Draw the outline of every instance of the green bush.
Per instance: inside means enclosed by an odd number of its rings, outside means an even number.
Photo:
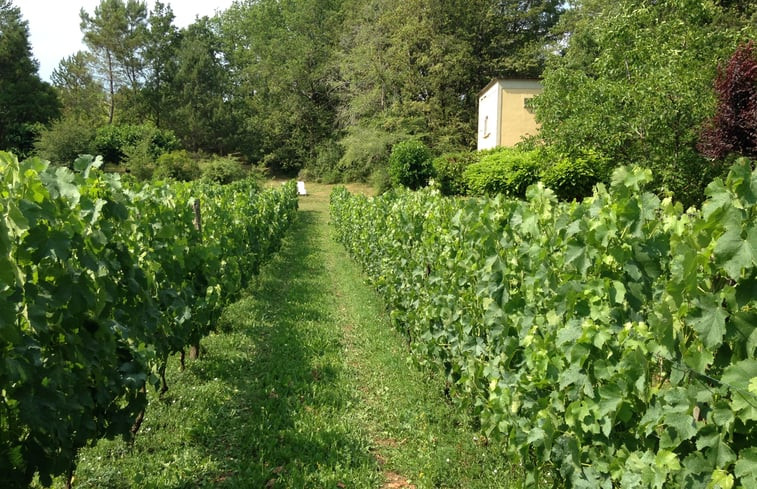
[[[377,195],[380,195],[391,189],[392,187],[391,179],[388,172],[386,168],[379,168],[371,175],[370,182],[373,188]]]
[[[432,160],[430,151],[427,146],[420,141],[414,140],[409,140],[398,143],[393,147],[389,160],[389,175],[393,186],[403,186],[415,190],[426,185],[433,172]]]
[[[342,181],[367,181],[378,168],[385,167],[389,159],[392,145],[401,140],[402,136],[379,127],[358,125],[349,128],[345,137],[341,139],[339,143],[344,150],[338,164],[338,169]]]
[[[469,165],[462,174],[470,194],[475,195],[485,195],[504,194],[511,197],[524,198],[527,187],[538,181],[541,173],[541,166],[538,150],[525,151],[513,148],[501,148],[482,157],[480,161]]]
[[[151,179],[155,171],[155,159],[152,154],[150,147],[149,141],[144,140],[134,146],[124,148],[125,155],[124,160],[127,172],[139,180],[145,181]]]
[[[330,184],[341,182],[342,176],[338,170],[340,160],[344,154],[344,149],[340,146],[336,140],[329,139],[316,147],[316,154],[314,159],[306,164],[305,168],[301,170],[298,175],[298,179],[308,181],[313,181]]]
[[[466,168],[472,164],[477,162],[481,159],[479,153],[469,151],[467,152],[460,152],[446,153],[434,159],[432,163],[434,170],[434,177],[443,195],[463,195],[468,192],[465,180],[463,176]]]
[[[149,154],[156,160],[161,154],[175,150],[179,148],[179,141],[171,130],[157,129],[153,124],[128,125],[108,125],[97,129],[94,140],[94,149],[97,154],[102,155],[105,162],[118,164],[126,159],[128,148],[136,147],[142,143],[147,142]]]
[[[96,132],[89,126],[71,118],[64,118],[53,123],[49,128],[42,131],[35,145],[38,156],[54,163],[70,166],[80,155],[93,153],[93,142]]]
[[[198,163],[186,150],[181,150],[163,154],[157,159],[154,177],[164,179],[168,178],[181,181],[189,181],[194,180],[200,177],[201,171]]]
[[[206,163],[202,166],[201,175],[202,180],[225,185],[238,180],[241,180],[247,177],[248,173],[239,160],[233,156],[226,156],[224,157],[217,157]]]
[[[606,160],[593,152],[588,152],[580,156],[566,156],[550,151],[545,151],[544,154],[547,165],[542,175],[542,180],[545,185],[553,190],[560,199],[568,201],[575,200],[581,200],[585,197],[591,195],[595,185],[601,181],[607,180],[606,175],[608,166]]]

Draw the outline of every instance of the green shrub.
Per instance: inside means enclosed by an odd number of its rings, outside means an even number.
[[[138,138],[132,137],[134,133],[130,132],[127,134],[126,126],[106,125],[96,130],[94,142],[95,152],[103,157],[104,161],[108,163],[121,163],[125,158],[125,146],[136,146]]]
[[[154,177],[164,179],[168,178],[181,181],[190,181],[200,177],[201,171],[198,163],[186,150],[181,150],[163,154],[157,159]]]
[[[463,176],[469,192],[474,195],[485,195],[504,194],[511,197],[524,198],[527,187],[540,179],[541,167],[538,150],[527,151],[511,148],[501,148],[496,151],[483,156],[479,162],[469,165],[465,170]]]
[[[42,131],[35,145],[38,156],[57,164],[70,166],[80,155],[93,153],[93,142],[96,132],[89,126],[71,118],[64,118],[53,123],[49,128]]]
[[[257,165],[245,168],[246,174],[245,178],[250,180],[250,178],[254,179],[260,183],[265,180],[270,178],[270,170],[262,165]]]
[[[367,181],[378,168],[386,166],[389,159],[391,146],[405,137],[378,127],[357,125],[349,128],[345,137],[341,139],[339,143],[344,150],[338,165],[338,170],[343,181]]]
[[[248,176],[248,172],[239,160],[233,156],[226,156],[224,157],[217,157],[206,163],[202,167],[201,176],[202,180],[225,185],[235,181],[244,179]]]
[[[179,148],[179,141],[172,131],[160,129],[151,124],[127,125],[108,125],[97,129],[93,143],[95,152],[103,157],[105,162],[118,164],[126,159],[128,148],[136,147],[143,142],[147,142],[149,152],[155,160],[162,154]]]
[[[682,152],[673,160],[654,157],[648,159],[643,165],[652,170],[655,177],[654,190],[658,195],[671,195],[674,200],[679,202],[686,208],[693,206],[699,207],[706,197],[705,190],[710,182],[717,178],[725,178],[730,165],[734,163],[734,158],[727,158],[721,161],[712,161],[692,152]]]
[[[313,181],[330,184],[338,182],[342,180],[342,176],[338,170],[340,160],[344,154],[344,149],[334,140],[329,140],[322,143],[316,147],[316,156],[312,161],[307,163],[305,167],[298,175],[298,179],[308,181]]]
[[[150,149],[149,141],[144,140],[134,146],[130,146],[124,149],[125,153],[124,161],[127,172],[139,180],[148,180],[152,178],[155,171],[155,160]]]
[[[606,180],[607,166],[607,161],[592,151],[579,156],[567,156],[558,154],[551,151],[545,151],[544,155],[547,165],[542,175],[542,180],[545,185],[553,190],[560,199],[568,201],[581,199],[592,194],[593,188],[598,182]]]
[[[434,170],[434,177],[443,195],[463,195],[467,192],[467,188],[465,180],[463,176],[466,168],[472,164],[478,162],[480,158],[479,153],[467,151],[469,152],[462,152],[446,153],[434,159],[432,163]]]
[[[432,175],[433,169],[430,150],[421,141],[413,140],[409,140],[398,143],[393,147],[389,160],[389,175],[393,186],[403,186],[415,190],[427,185],[429,179]]]
[[[392,184],[391,179],[388,172],[386,168],[379,168],[371,175],[370,182],[377,195],[381,195],[392,188]]]

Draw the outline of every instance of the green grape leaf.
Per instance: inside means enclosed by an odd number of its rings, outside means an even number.
[[[26,217],[15,202],[12,201],[8,203],[8,216],[9,220],[7,221],[10,229],[15,230],[17,235],[19,235],[30,229],[30,224]]]
[[[725,467],[735,460],[736,457],[733,451],[724,440],[723,435],[716,426],[709,425],[704,428],[700,432],[696,442],[696,446],[698,450],[704,452],[706,458],[710,460],[715,467]]]
[[[92,155],[82,155],[74,161],[73,168],[74,166],[74,170],[83,174],[86,179],[89,176],[90,170],[94,168],[100,168],[104,162],[101,156],[97,156],[95,159]]]
[[[743,488],[752,487],[757,487],[757,448],[752,447],[742,449],[739,453],[739,457],[734,466],[734,474],[739,480]]]
[[[708,489],[732,489],[734,485],[734,480],[733,475],[722,469],[718,469],[713,472],[709,485],[708,483]]]
[[[757,396],[750,391],[750,384],[757,376],[757,360],[753,359],[749,359],[736,362],[725,369],[721,378],[722,382],[732,390],[732,407],[742,420],[757,420]]]
[[[666,450],[660,450],[655,456],[654,463],[656,467],[669,470],[676,471],[680,470],[681,466],[678,456],[674,452]]]
[[[731,167],[726,180],[728,187],[733,189],[738,196],[749,204],[754,205],[757,201],[757,175],[753,172],[752,167],[753,163],[747,158],[739,158]]]
[[[702,214],[705,220],[709,220],[712,218],[717,219],[720,214],[720,211],[730,208],[732,204],[732,197],[722,180],[716,179],[707,186],[706,191],[708,198],[702,205]]]
[[[684,353],[682,360],[689,367],[696,372],[701,373],[705,373],[714,360],[714,354],[709,350],[700,350],[690,349]]]
[[[664,430],[660,438],[660,446],[663,448],[676,448],[684,441],[688,440],[694,436],[697,432],[693,417],[690,413],[684,413],[673,412],[667,413],[663,416]]]
[[[611,298],[614,303],[622,305],[625,301],[626,289],[622,283],[618,281],[613,281],[611,288]]]
[[[757,360],[753,359],[747,359],[735,363],[726,368],[723,373],[721,381],[731,387],[741,391],[748,391],[750,381],[757,376]]]
[[[753,228],[749,233],[747,239],[742,238],[740,230],[732,228],[728,230],[717,240],[714,252],[718,264],[721,265],[731,279],[736,280],[740,278],[745,270],[751,269],[756,262],[757,252],[757,228]]]
[[[703,344],[708,348],[714,348],[720,345],[726,332],[726,319],[729,317],[726,311],[715,303],[709,302],[703,305],[700,301],[698,313],[691,318],[691,325],[698,334]]]

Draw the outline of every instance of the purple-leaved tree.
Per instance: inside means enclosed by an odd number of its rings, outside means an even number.
[[[753,40],[738,47],[726,65],[720,67],[715,84],[718,100],[716,112],[701,133],[698,148],[703,155],[715,159],[722,159],[731,154],[757,158],[757,53]]]

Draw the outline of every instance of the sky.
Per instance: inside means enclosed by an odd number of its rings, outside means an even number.
[[[39,75],[43,80],[50,81],[50,76],[61,60],[85,48],[82,42],[79,13],[81,8],[92,14],[101,0],[13,0],[13,4],[21,9],[23,18],[29,22],[30,41],[35,59],[39,62]],[[176,17],[174,24],[179,27],[184,27],[192,23],[197,16],[211,16],[217,11],[223,11],[231,5],[234,0],[163,0],[163,3],[170,4]],[[146,0],[148,9],[152,9],[154,0]]]

